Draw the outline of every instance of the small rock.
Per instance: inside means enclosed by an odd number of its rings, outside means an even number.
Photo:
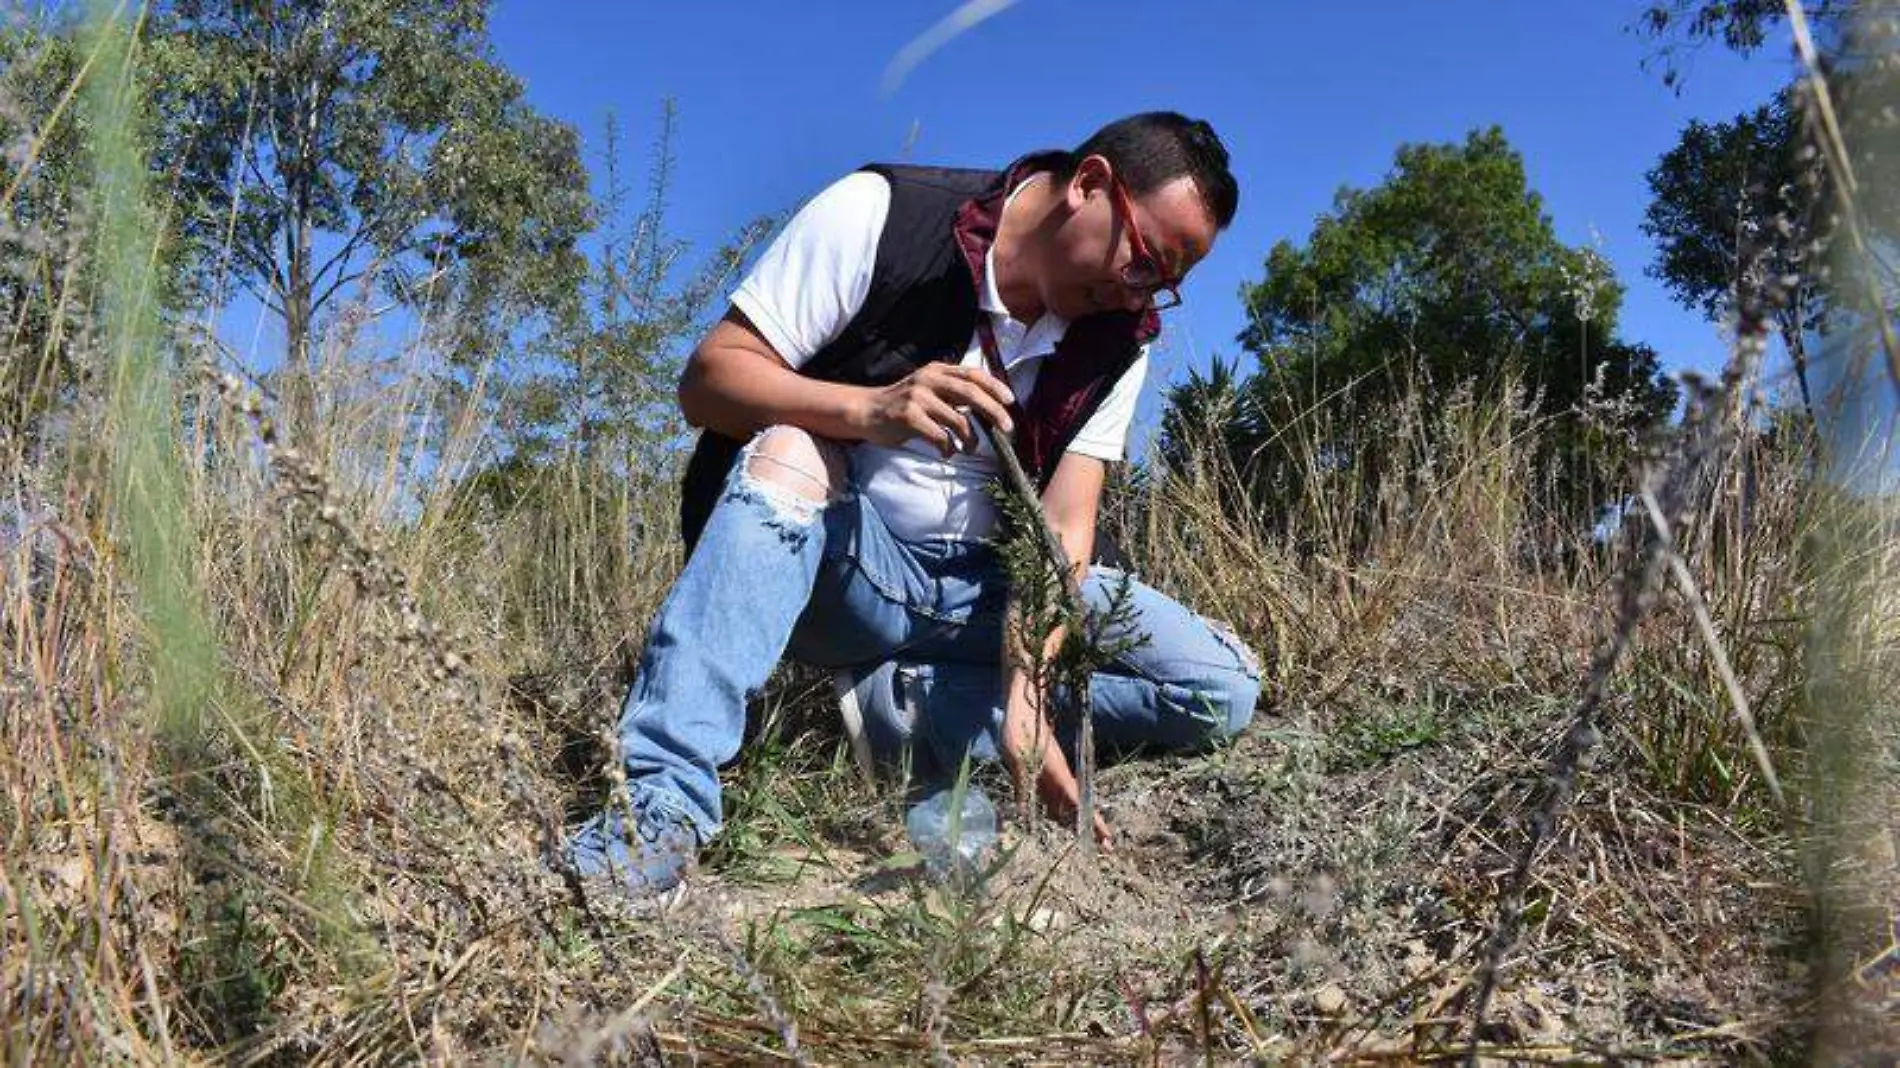
[[[47,869],[64,890],[75,893],[82,891],[86,887],[88,880],[88,865],[83,857],[73,856],[57,862]]]
[[[1349,1002],[1347,995],[1336,983],[1328,983],[1313,995],[1313,1007],[1320,1013],[1327,1016],[1337,1016],[1344,1012]]]
[[[1067,919],[1063,913],[1046,907],[1039,907],[1017,921],[1013,913],[1001,912],[994,917],[991,923],[992,928],[998,930],[1006,930],[1009,924],[1015,922],[1036,933],[1047,933],[1053,930],[1058,930],[1065,926]]]

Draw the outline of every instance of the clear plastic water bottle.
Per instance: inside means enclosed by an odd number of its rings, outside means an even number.
[[[931,877],[940,881],[953,876],[963,878],[974,874],[983,855],[997,840],[997,819],[994,807],[984,792],[972,784],[962,790],[959,820],[956,827],[951,826],[953,813],[957,812],[957,791],[947,787],[913,806],[907,815],[906,828],[913,847],[923,856],[926,869]]]

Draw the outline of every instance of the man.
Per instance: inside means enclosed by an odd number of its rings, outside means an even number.
[[[1073,151],[1030,154],[1001,172],[873,165],[832,184],[798,212],[733,295],[731,308],[693,353],[678,390],[685,417],[703,431],[687,475],[681,514],[691,556],[654,623],[618,728],[630,793],[577,830],[568,847],[577,870],[644,894],[675,886],[722,821],[717,768],[738,753],[748,700],[784,655],[847,674],[874,733],[906,739],[926,776],[951,773],[965,756],[1000,757],[1056,818],[1072,822],[1079,806],[1076,776],[1027,672],[1002,657],[1009,596],[992,542],[998,509],[988,487],[999,467],[978,419],[1000,430],[1039,486],[1045,511],[1071,562],[1095,560],[1097,514],[1108,463],[1121,460],[1160,312],[1180,302],[1176,286],[1233,218],[1238,194],[1225,149],[1207,123],[1152,112],[1112,122]],[[1086,601],[1099,611],[1122,586],[1142,642],[1093,679],[1091,712],[1105,750],[1203,748],[1248,723],[1259,688],[1257,664],[1232,634],[1110,568],[1078,566]],[[1112,832],[1099,816],[1093,829],[1106,848]]]

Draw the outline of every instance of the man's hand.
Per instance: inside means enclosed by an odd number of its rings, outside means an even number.
[[[1074,828],[1080,808],[1079,784],[1067,765],[1066,759],[1059,763],[1045,762],[1038,779],[1037,793],[1051,818],[1066,827]],[[1098,846],[1105,853],[1113,853],[1112,831],[1098,807],[1093,814],[1093,829]]]
[[[959,451],[975,451],[980,439],[974,419],[979,416],[1006,434],[1014,429],[1006,408],[1015,399],[1006,385],[985,370],[933,361],[898,382],[869,390],[854,420],[858,437],[890,447],[921,436],[936,446],[946,459]]]
[[[1056,743],[1046,721],[1041,719],[1038,704],[1027,696],[1027,673],[1017,670],[1012,672],[1010,701],[1005,713],[1003,759],[1011,775],[1018,801],[1026,808],[1032,793],[1030,778],[1034,775],[1033,795],[1040,798],[1047,816],[1066,827],[1074,828],[1080,805],[1079,785],[1060,746]],[[1098,809],[1094,814],[1093,827],[1097,842],[1104,852],[1112,852],[1112,831]]]

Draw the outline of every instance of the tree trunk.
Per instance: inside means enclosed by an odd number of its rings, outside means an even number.
[[[1808,364],[1801,324],[1797,321],[1790,322],[1785,318],[1780,324],[1780,331],[1792,365],[1801,397],[1802,405],[1812,423],[1817,416],[1812,399],[1808,374]]]
[[[286,267],[286,290],[283,301],[286,335],[286,367],[302,372],[310,371],[310,349],[312,283],[309,277],[310,253],[307,230],[303,225],[292,223],[289,255]]]
[[[285,240],[287,259],[284,304],[288,363],[307,372],[314,372],[312,360],[313,292],[316,281],[312,276],[313,206],[314,192],[322,162],[311,137],[320,124],[319,103],[314,93],[298,92],[295,98],[293,148],[279,164],[289,201]]]

